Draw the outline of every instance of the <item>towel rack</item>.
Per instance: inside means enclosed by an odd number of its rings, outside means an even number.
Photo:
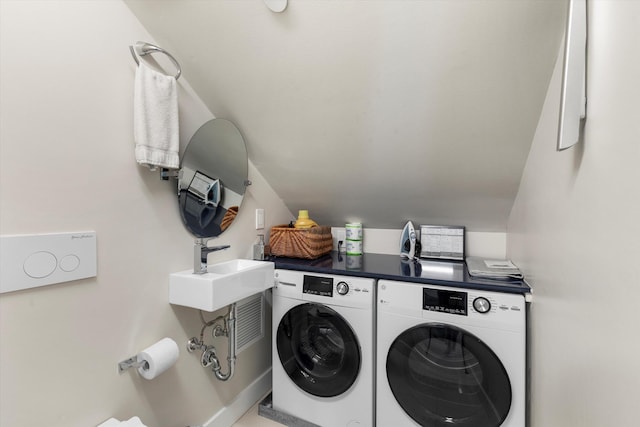
[[[181,68],[178,62],[170,53],[163,49],[155,45],[145,42],[139,41],[135,43],[135,47],[130,45],[129,48],[132,55],[137,65],[139,65],[139,61],[138,56],[144,56],[149,54],[158,53],[162,53],[168,56],[177,69],[176,75],[174,76],[177,81],[181,74]]]

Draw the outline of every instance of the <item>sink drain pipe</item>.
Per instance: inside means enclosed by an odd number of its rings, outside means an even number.
[[[203,339],[204,331],[208,326],[212,326],[215,322],[222,319],[221,317],[205,324],[201,331],[200,338],[194,337],[187,342],[187,350],[191,352],[202,349],[201,364],[204,368],[211,366],[217,380],[226,381],[233,377],[235,371],[236,355],[236,335],[235,331],[236,325],[236,303],[232,303],[230,307],[227,315],[224,319],[225,323],[225,327],[218,325],[215,326],[211,336],[215,337],[226,336],[228,339],[228,372],[223,374],[221,365],[214,346],[205,344]]]

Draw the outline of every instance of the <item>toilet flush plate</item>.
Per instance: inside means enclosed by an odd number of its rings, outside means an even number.
[[[0,293],[8,292],[65,282],[96,276],[97,272],[96,245],[96,233],[92,231],[82,232],[60,233],[32,235],[16,235],[0,236]]]

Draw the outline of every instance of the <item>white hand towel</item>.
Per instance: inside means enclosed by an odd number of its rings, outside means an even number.
[[[124,421],[122,427],[146,427],[146,425],[142,423],[142,422],[139,417],[135,416],[137,417],[133,417],[126,421]]]
[[[139,417],[135,416],[126,421],[120,421],[114,418],[111,418],[98,426],[99,427],[147,427],[142,422]]]
[[[134,122],[135,156],[138,163],[142,165],[147,165],[153,170],[157,166],[172,169],[179,169],[179,131],[177,85],[175,78],[153,70],[141,60],[135,75],[134,102]]]
[[[121,424],[122,423],[118,420],[114,418],[111,418],[98,425],[97,427],[119,427]]]

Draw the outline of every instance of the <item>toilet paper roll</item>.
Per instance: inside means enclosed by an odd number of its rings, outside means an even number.
[[[138,369],[139,374],[144,378],[149,380],[153,379],[162,373],[174,364],[177,360],[179,355],[179,351],[177,343],[170,338],[164,338],[137,354],[137,362],[145,362]]]
[[[361,223],[346,223],[345,226],[346,239],[349,240],[362,240],[363,236],[363,232],[362,225]]]
[[[362,241],[352,240],[346,240],[346,254],[349,255],[362,255],[363,247],[363,243]]]

